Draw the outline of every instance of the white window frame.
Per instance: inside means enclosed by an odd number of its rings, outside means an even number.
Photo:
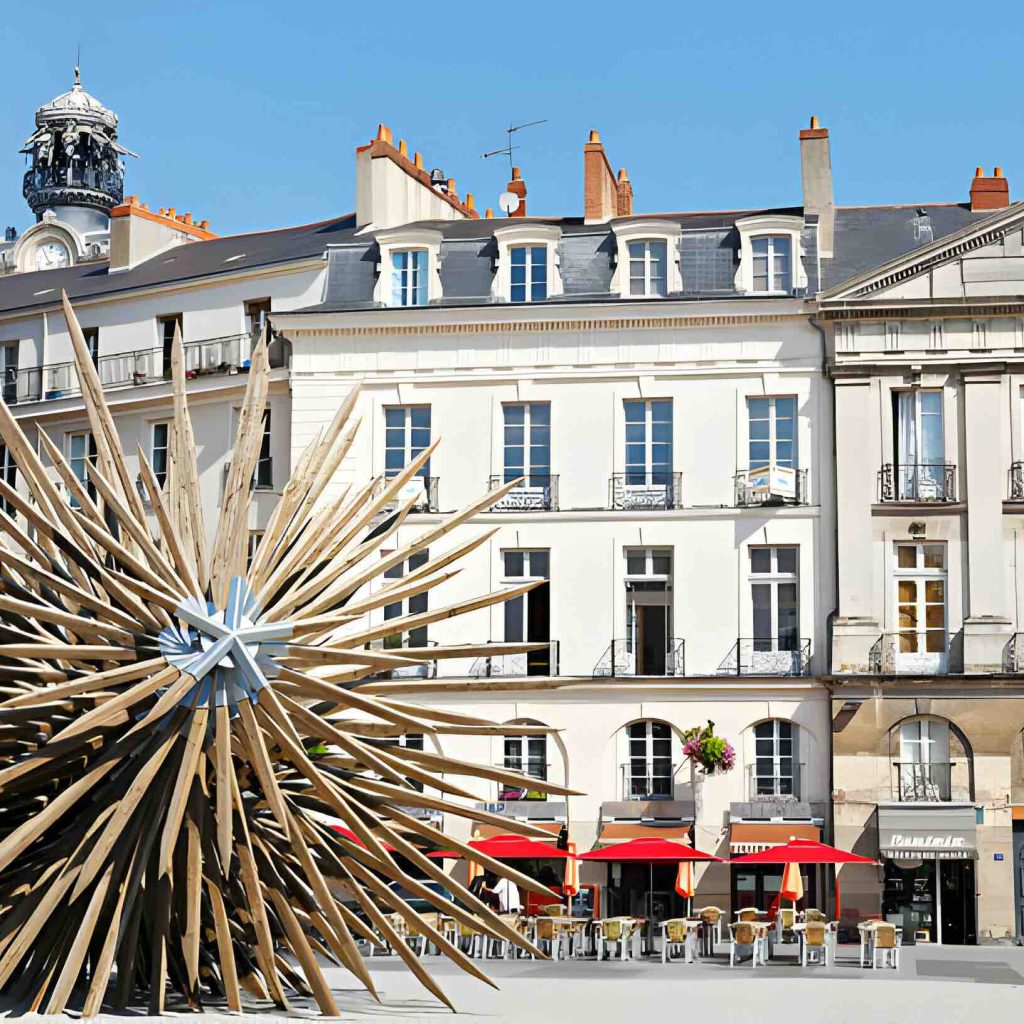
[[[88,430],[69,431],[66,436],[66,455],[69,466],[77,479],[94,501],[96,497],[96,489],[94,484],[89,481],[85,465],[90,460],[94,466],[98,465],[98,455],[89,455],[90,442],[93,438],[92,432]],[[76,438],[82,438],[85,452],[84,456],[77,457],[73,455],[74,442]],[[80,507],[78,501],[68,490],[70,507],[75,508]],[[82,462],[82,474],[75,472],[75,465],[78,461]]]
[[[403,251],[424,250],[427,254],[427,305],[434,303],[442,297],[442,291],[440,274],[441,260],[440,252],[442,237],[441,232],[430,229],[413,229],[403,227],[377,233],[376,238],[380,252],[380,259],[376,269],[377,275],[373,296],[375,302],[388,307],[409,310],[423,309],[423,305],[405,305],[395,306],[392,300],[392,254]]]
[[[509,448],[523,448],[523,472],[515,474],[524,476],[523,488],[542,491],[551,485],[551,403],[546,401],[516,401],[502,403],[502,482],[510,480],[508,458]],[[546,427],[548,432],[547,448],[548,458],[546,467],[534,468],[531,461],[533,444],[531,442],[535,428],[541,430]],[[507,429],[519,426],[507,422],[507,411],[514,408],[523,408],[523,441],[521,445],[508,443],[505,438]],[[546,406],[548,418],[546,423],[533,423],[531,419],[531,409],[538,406]],[[531,477],[537,474],[546,479],[546,483],[537,485],[531,484]]]
[[[522,247],[544,247],[547,251],[547,299],[560,296],[563,292],[559,258],[559,245],[562,235],[561,228],[555,225],[531,222],[523,224],[515,224],[497,228],[494,232],[497,249],[495,268],[491,289],[491,297],[496,301],[511,302],[511,249]],[[526,305],[534,300],[527,298],[526,302],[517,302],[516,305]]]
[[[429,299],[425,302],[403,300],[414,299],[421,295],[429,296],[429,252],[423,248],[393,248],[390,254],[390,262],[391,290],[390,305],[397,308],[406,308],[426,305]],[[401,257],[406,257],[406,266],[399,268],[395,262]],[[411,261],[407,258],[423,256],[422,267],[418,266],[421,261],[416,258]],[[418,276],[422,273],[427,279],[421,282]],[[395,281],[396,274],[399,279],[397,287]],[[396,301],[396,290],[400,298]]]
[[[899,776],[899,794],[903,802],[945,802],[951,799],[952,768],[950,723],[946,719],[930,716],[919,716],[899,723],[898,730],[899,748],[897,758]],[[916,728],[917,736],[909,739],[906,734]]]
[[[760,215],[738,219],[735,224],[740,236],[739,263],[735,277],[736,290],[759,297],[775,297],[789,295],[795,290],[807,288],[807,278],[804,266],[804,253],[801,240],[804,223],[802,217],[783,215]],[[787,236],[790,240],[791,265],[790,270],[790,290],[754,291],[754,262],[753,239],[766,236]]]
[[[795,470],[799,469],[798,434],[799,408],[798,395],[747,395],[747,470],[761,469],[788,468]],[[777,404],[781,401],[791,401],[793,405],[793,431],[791,441],[793,448],[792,459],[788,464],[778,459],[778,444],[780,439],[777,432]],[[751,427],[753,420],[750,404],[755,401],[765,401],[769,402],[768,409],[769,435],[768,439],[752,438]],[[752,443],[767,443],[769,447],[769,457],[766,463],[754,463],[750,454]]]
[[[750,620],[750,636],[752,644],[750,659],[759,672],[776,663],[779,674],[792,674],[796,666],[795,662],[802,658],[800,574],[800,544],[752,544],[747,547]],[[795,618],[796,626],[795,647],[788,649],[781,646],[779,638],[780,616],[779,589],[783,585],[793,585],[796,598]],[[769,638],[755,637],[754,586],[767,586],[770,592],[769,609],[771,630]],[[796,555],[796,567],[794,571],[778,569],[778,554],[780,550],[794,550]],[[753,565],[754,551],[769,551],[770,565],[768,572],[755,572]]]
[[[949,608],[950,590],[948,570],[949,564],[949,548],[945,541],[927,540],[898,540],[893,542],[892,555],[892,593],[891,617],[896,669],[900,672],[944,673],[948,671],[950,634],[949,625]],[[943,603],[943,651],[927,651],[928,632],[938,632],[938,627],[927,627],[927,607],[937,602],[927,602],[927,582],[942,582]],[[915,599],[916,629],[900,629],[900,581],[915,583]],[[925,548],[941,549],[942,553],[942,568],[925,566]],[[915,567],[901,567],[899,563],[899,551],[901,547],[913,548],[915,552]],[[902,651],[901,636],[914,633],[918,650]]]
[[[787,719],[772,718],[755,724],[751,729],[751,737],[753,745],[752,773],[753,777],[753,785],[750,796],[753,801],[763,797],[775,797],[800,799],[799,726]],[[781,743],[788,741],[790,745],[790,756],[791,770],[789,776],[782,774],[782,763],[784,756],[781,752]],[[759,773],[759,760],[772,760],[772,774],[769,778]],[[770,724],[773,731],[771,737],[757,737],[757,729]],[[760,741],[770,743],[772,750],[770,755],[762,755],[757,748]],[[761,790],[761,780],[771,781],[771,792]],[[781,725],[789,726],[790,734],[788,738],[780,736]],[[787,778],[790,783],[790,793],[784,793],[782,783]]]
[[[165,485],[169,471],[169,456],[172,426],[171,422],[166,420],[158,420],[150,422],[150,450],[149,454],[150,464],[156,479],[161,488]],[[166,428],[166,442],[161,446],[157,444],[156,432],[158,427]],[[156,455],[161,449],[164,454],[164,470],[158,470]]]
[[[546,735],[524,735],[514,733],[514,724],[509,726],[510,731],[503,736],[502,751],[503,766],[508,770],[517,772],[538,780],[546,781],[548,772],[548,747]],[[532,753],[530,748],[536,748]]]
[[[609,290],[624,299],[631,299],[642,302],[652,298],[665,297],[658,295],[630,295],[630,266],[629,243],[634,242],[661,242],[666,244],[666,296],[680,293],[683,287],[680,266],[680,252],[681,226],[678,222],[657,218],[626,218],[610,221],[616,241],[616,263]]]
[[[622,730],[625,742],[625,774],[622,797],[626,800],[671,799],[674,795],[677,748],[676,736],[670,724],[660,719],[648,718],[628,723]],[[654,755],[654,743],[668,741],[668,775],[654,772],[655,761],[664,761],[667,755]],[[650,780],[649,793],[634,793],[633,779]],[[667,779],[667,792],[655,794],[655,779]],[[632,737],[629,731],[639,724],[645,727],[643,737]],[[668,737],[653,737],[653,725],[667,729]],[[644,774],[639,775],[634,772],[634,761],[643,762]],[[643,754],[634,754],[634,741],[642,746]]]
[[[551,549],[542,547],[530,548],[510,547],[500,549],[500,584],[504,587],[517,587],[529,582],[542,581],[547,582],[550,589]],[[527,642],[529,619],[529,604],[535,591],[501,604],[502,634],[506,642]],[[525,653],[501,656],[504,663],[509,666],[512,673],[524,676],[528,674],[529,654]],[[507,617],[512,609],[517,609],[521,618],[519,632],[523,639],[518,641],[508,641]],[[523,555],[523,572],[514,576],[506,571],[506,556],[509,552]],[[547,562],[547,570],[534,569],[533,563],[535,556],[543,556]],[[548,594],[548,621],[549,645],[552,632],[552,604]],[[549,663],[552,671],[555,666]]]

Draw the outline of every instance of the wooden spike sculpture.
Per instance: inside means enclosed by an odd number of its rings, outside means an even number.
[[[346,968],[376,995],[355,940],[388,941],[432,994],[451,1005],[399,934],[403,926],[416,930],[469,973],[487,980],[462,952],[394,892],[394,882],[470,927],[523,946],[524,939],[442,870],[429,851],[449,847],[535,891],[548,890],[422,822],[409,807],[452,813],[528,835],[545,833],[451,799],[470,795],[450,780],[459,776],[530,786],[519,773],[469,764],[397,744],[402,733],[494,734],[501,729],[484,720],[382,695],[369,683],[375,673],[441,658],[523,652],[536,644],[373,649],[374,641],[518,596],[520,588],[366,627],[366,612],[432,590],[453,574],[442,570],[487,539],[465,542],[372,591],[366,585],[498,500],[507,489],[495,491],[383,558],[378,550],[411,511],[397,496],[430,455],[427,450],[397,477],[326,500],[325,491],[353,440],[354,390],[300,459],[247,569],[250,487],[258,459],[269,373],[265,341],[254,352],[215,538],[207,552],[180,336],[171,353],[174,406],[168,482],[162,487],[142,451],[137,490],[75,314],[63,299],[97,457],[80,475],[43,433],[39,439],[49,467],[0,401],[0,436],[16,462],[32,500],[0,481],[0,901],[0,991],[30,1010],[56,1014],[73,1005],[86,1016],[148,996],[150,1013],[162,1013],[168,983],[195,1008],[206,998],[240,1011],[243,990],[287,1008],[289,992],[312,996],[324,1014],[339,1012],[319,965],[323,957]],[[441,899],[424,881],[441,882],[461,903]],[[147,522],[146,504],[157,522],[155,538]],[[329,827],[340,818],[348,837]]]

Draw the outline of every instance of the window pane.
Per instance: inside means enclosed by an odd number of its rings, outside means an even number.
[[[777,569],[778,573],[797,573],[797,555],[798,549],[794,547],[781,547],[776,549]]]
[[[518,267],[525,267],[526,261],[526,247],[513,247],[510,249],[511,265],[513,268]]]
[[[646,575],[646,563],[645,552],[641,551],[629,551],[626,556],[626,571],[628,575]]]
[[[518,577],[523,575],[524,569],[524,552],[520,550],[518,551],[506,551],[504,554],[504,569],[506,577]]]
[[[771,560],[770,549],[766,548],[750,548],[751,573],[767,573],[771,571]]]
[[[899,568],[915,568],[917,551],[916,546],[912,545],[899,545],[897,548],[897,563]]]
[[[923,559],[925,568],[944,568],[945,545],[924,545],[923,552]]]
[[[771,606],[771,586],[766,584],[756,584],[751,587],[753,614],[753,633],[755,639],[772,639]]]
[[[671,554],[666,554],[654,553],[652,557],[652,574],[666,576],[671,575]]]

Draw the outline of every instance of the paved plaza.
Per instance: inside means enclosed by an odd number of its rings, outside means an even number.
[[[1020,1020],[1024,1001],[1024,949],[1013,947],[920,947],[904,949],[900,971],[859,969],[856,947],[841,947],[838,965],[828,968],[803,969],[780,958],[754,970],[749,962],[731,969],[723,957],[695,963],[560,961],[488,961],[482,965],[498,986],[497,990],[469,977],[441,958],[429,957],[431,969],[457,1007],[456,1021],[518,1024],[522,1022],[668,1022],[686,1020],[755,1020],[760,1024],[791,1024],[795,1021],[819,1020],[834,1024],[947,1024],[961,1021],[982,1024]],[[353,986],[351,977],[341,970],[328,971],[344,1020],[358,1022],[440,1022],[454,1019],[449,1011],[427,994],[396,957],[374,958],[370,963],[383,1000],[379,1004]],[[211,1010],[199,1020],[206,1024],[244,1019],[266,1024],[318,1016],[309,1004],[297,1003],[290,1018],[271,1008],[252,1006],[241,1016]],[[103,1015],[101,1021],[151,1021],[137,1010],[123,1016]],[[160,1020],[179,1020],[192,1014],[174,1009]],[[36,1017],[32,1021],[70,1021],[72,1017]]]

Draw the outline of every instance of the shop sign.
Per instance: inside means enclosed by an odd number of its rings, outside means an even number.
[[[940,849],[967,848],[967,843],[965,837],[961,836],[934,834],[910,834],[892,833],[887,846],[920,849]]]

